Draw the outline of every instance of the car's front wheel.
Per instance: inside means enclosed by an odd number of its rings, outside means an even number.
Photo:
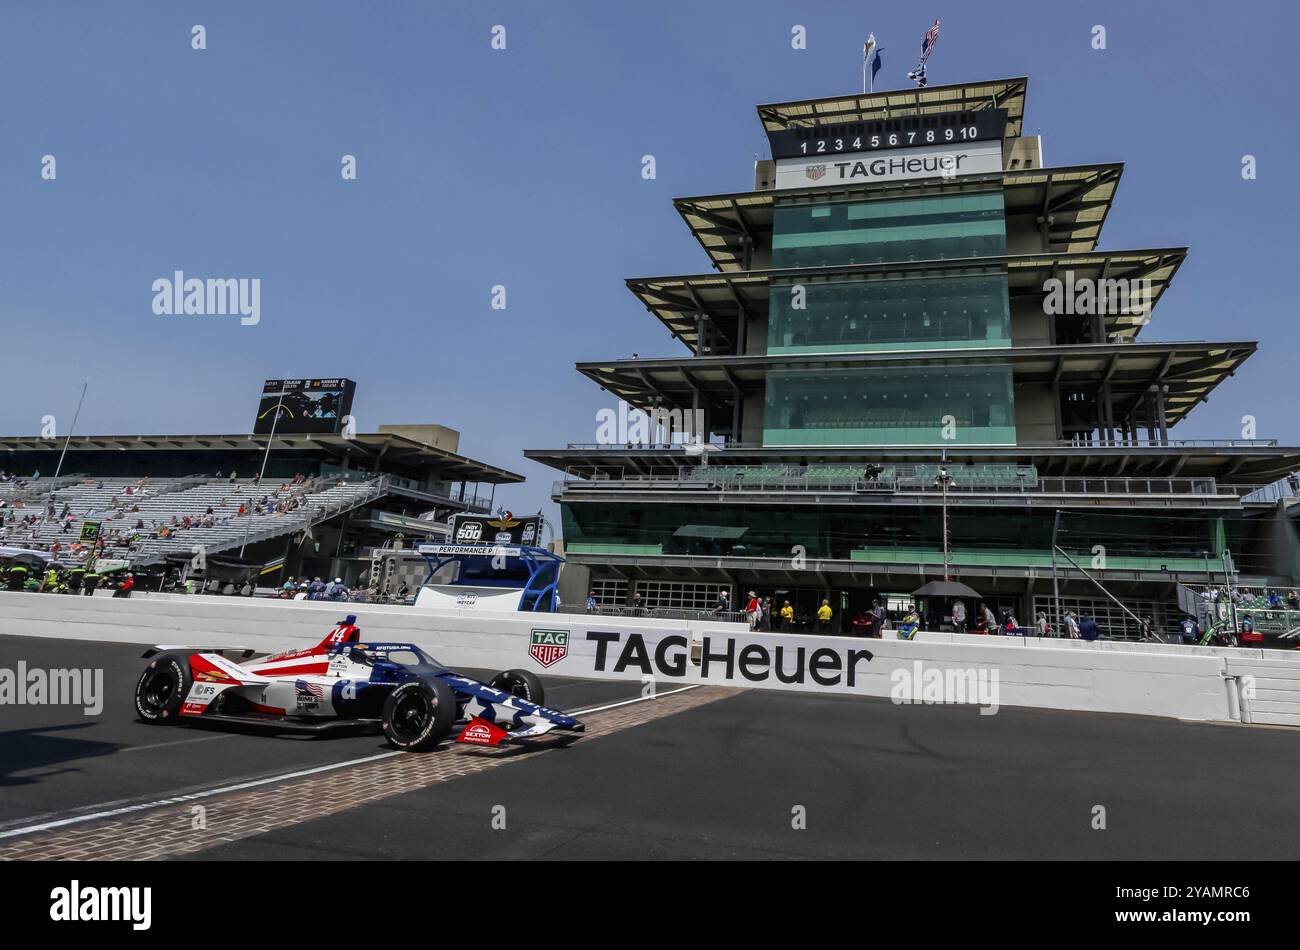
[[[544,705],[545,694],[543,686],[539,678],[530,671],[519,669],[512,669],[497,674],[490,683],[491,687],[538,705]]]
[[[154,657],[138,680],[135,692],[135,707],[141,721],[152,724],[170,724],[178,721],[180,710],[191,686],[191,675],[188,661],[179,655],[167,653]]]
[[[388,743],[395,748],[405,751],[422,751],[433,747],[451,732],[456,718],[456,704],[454,691],[443,680],[433,679],[428,681],[414,681],[403,683],[394,688],[385,701],[381,715],[382,730]]]

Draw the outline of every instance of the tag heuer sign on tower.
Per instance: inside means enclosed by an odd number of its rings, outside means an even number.
[[[776,161],[776,189],[788,189],[977,174],[998,173],[1003,169],[1002,143],[1008,118],[1004,109],[986,109],[971,113],[949,113],[787,129],[768,133],[773,157]]]
[[[504,544],[528,546],[537,546],[544,520],[542,514],[520,518],[507,511],[498,516],[484,515],[458,514],[453,517],[451,524],[451,541],[456,544]]]

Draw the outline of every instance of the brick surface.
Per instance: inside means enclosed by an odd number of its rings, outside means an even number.
[[[0,844],[0,860],[150,860],[194,852],[326,816],[461,777],[547,754],[563,739],[530,747],[516,746],[497,749],[448,743],[429,753],[400,755],[305,778],[222,795],[193,799],[115,818],[54,830],[22,840]],[[703,687],[583,716],[587,731],[578,742],[587,742],[660,718],[691,709],[737,694],[735,689]],[[201,804],[206,810],[206,829],[192,829],[192,805]],[[320,794],[324,784],[328,784],[329,796]]]

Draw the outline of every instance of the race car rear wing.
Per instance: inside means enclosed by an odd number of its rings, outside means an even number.
[[[179,651],[197,653],[213,653],[234,658],[236,654],[239,659],[246,660],[261,655],[266,655],[267,651],[248,647],[212,647],[188,645],[156,645],[149,648],[142,654],[142,658],[148,659],[161,653]]]

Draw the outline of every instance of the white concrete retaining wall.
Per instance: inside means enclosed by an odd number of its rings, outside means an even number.
[[[559,628],[584,636],[587,626],[601,626],[605,618],[591,618],[598,623],[589,624],[585,615],[504,613],[479,610],[418,610],[408,606],[166,594],[121,598],[9,592],[0,592],[0,634],[140,644],[190,645],[196,647],[250,647],[269,653],[319,642],[346,614],[356,614],[364,640],[416,643],[446,665],[496,670],[529,665],[530,634],[533,628]],[[694,636],[702,630],[737,631],[744,625],[628,618],[619,618],[619,628]],[[0,663],[5,645],[0,639]]]
[[[1281,652],[1176,646],[922,633],[915,642],[876,639],[752,633],[739,624],[560,614],[497,613],[478,610],[424,610],[403,606],[171,595],[123,599],[0,592],[0,634],[199,647],[246,646],[270,652],[319,641],[345,614],[356,613],[365,640],[415,642],[447,665],[491,670],[524,667],[546,675],[701,682],[742,687],[791,689],[899,698],[906,686],[923,702],[927,675],[997,674],[999,705],[1140,714],[1201,720],[1234,721],[1246,707],[1249,719],[1300,724],[1300,660]],[[544,666],[530,650],[538,631],[561,631],[565,654]],[[1253,690],[1239,698],[1239,677],[1254,676]],[[805,671],[797,682],[782,682],[776,671]],[[705,673],[698,664],[703,649],[714,657]],[[0,635],[0,665],[8,665],[6,645]],[[600,639],[605,641],[604,663],[596,662]]]
[[[1240,695],[1241,714],[1244,721],[1251,723],[1300,726],[1300,664],[1293,655],[1283,654],[1279,657],[1279,651],[1265,651],[1263,656],[1233,656],[1226,659],[1227,673],[1235,679]],[[1256,651],[1240,651],[1247,654]]]

